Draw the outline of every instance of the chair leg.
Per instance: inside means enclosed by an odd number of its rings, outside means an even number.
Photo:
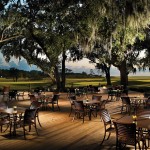
[[[72,113],[72,109],[73,111],[72,106],[70,110],[69,117],[70,117]]]
[[[121,109],[121,113],[123,113],[123,107],[125,106],[122,106]]]
[[[36,133],[38,134],[36,135],[39,135],[38,132],[36,125],[36,122],[34,125]]]
[[[91,120],[91,117],[92,111],[90,111],[88,112],[89,120]]]
[[[12,123],[10,123],[10,137],[11,135],[12,131],[11,133],[12,127]]]
[[[54,112],[54,104],[52,102],[52,109]]]
[[[99,144],[102,145],[105,140],[106,135],[106,131],[104,134],[104,136],[102,142]]]
[[[109,134],[106,140],[108,140],[111,134],[109,131]]]
[[[57,105],[57,106],[60,112],[60,108],[58,104]]]
[[[42,127],[42,126],[39,120],[39,116],[37,116],[38,124],[39,122],[40,127]]]
[[[141,147],[139,141],[138,144],[139,150],[141,150]],[[135,145],[135,150],[136,150],[136,143]]]
[[[83,115],[83,124],[84,122],[84,113]]]
[[[2,131],[2,124],[1,126],[1,133]]]
[[[26,130],[24,124],[23,126],[24,138],[26,141]]]
[[[77,114],[76,113],[75,111],[72,121],[74,121]]]

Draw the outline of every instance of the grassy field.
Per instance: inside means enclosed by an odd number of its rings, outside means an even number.
[[[21,79],[18,80],[18,82],[13,82],[13,80],[12,79],[8,79],[0,78],[0,88],[2,88],[4,86],[10,86],[11,89],[22,90],[26,90],[33,89],[37,87],[43,87],[45,88],[50,87],[51,83],[51,80],[47,78],[42,80],[37,80],[32,81]],[[92,86],[106,85],[106,79],[104,77],[100,77],[100,78],[67,78],[66,83],[66,87],[69,87],[73,85],[75,87],[83,86],[94,85]],[[129,88],[135,88],[142,89],[146,88],[150,89],[150,76],[139,76],[135,77],[129,77]],[[120,84],[120,78],[118,77],[111,77],[111,80],[113,85],[117,85]]]

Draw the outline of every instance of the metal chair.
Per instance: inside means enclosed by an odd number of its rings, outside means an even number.
[[[7,101],[8,99],[9,101],[9,96],[10,86],[4,86],[3,89],[3,99]]]
[[[115,133],[115,128],[113,127],[113,123],[111,119],[111,117],[107,109],[102,109],[100,112],[100,116],[104,124],[104,128],[105,132],[104,130],[104,136],[102,141],[100,145],[102,145],[104,141],[109,139],[111,134],[111,133]],[[108,134],[107,139],[106,136],[107,132]]]
[[[101,95],[92,95],[92,100],[100,101],[102,97]]]
[[[69,118],[71,116],[72,112],[73,111],[75,106],[74,107],[74,102],[72,101],[76,100],[76,96],[74,95],[72,95],[68,97],[71,107],[69,115]]]
[[[22,100],[24,100],[25,92],[24,91],[20,91],[18,92],[17,93],[17,100],[21,99],[20,98],[21,96]]]
[[[122,102],[121,113],[123,113],[125,107],[125,111],[130,114],[131,112],[131,107],[130,98],[127,96],[123,97],[121,97]]]
[[[83,119],[83,124],[84,122],[84,118],[87,114],[89,118],[90,121],[91,119],[91,110],[85,107],[83,103],[83,101],[73,101],[75,107],[74,108],[74,113],[75,111],[74,115],[73,120],[76,118],[74,117]]]
[[[150,98],[149,96],[145,103],[145,107],[146,109],[150,109]]]
[[[96,104],[92,104],[91,109],[94,113],[95,112],[97,118],[97,113],[100,109],[100,103],[95,103]],[[92,95],[92,101],[99,101],[100,102],[102,97],[101,95]]]
[[[42,126],[39,119],[39,111],[42,104],[41,102],[36,101],[32,101],[30,105],[29,109],[36,109],[36,118],[40,126],[41,128]],[[36,120],[35,119],[35,121],[36,121]]]
[[[26,140],[26,131],[27,131],[26,127],[29,127],[29,133],[31,131],[31,127],[32,125],[35,129],[37,136],[38,134],[36,123],[36,113],[37,109],[26,109],[24,115],[22,119],[19,119],[14,122],[16,127],[20,126],[21,127],[23,128],[24,133],[24,137]],[[10,130],[11,132],[11,127]]]
[[[17,94],[17,90],[13,90],[9,92],[9,100],[14,100],[12,99],[16,100]]]
[[[48,101],[49,104],[52,104],[52,109],[54,112],[54,105],[57,105],[58,110],[60,111],[60,108],[58,103],[59,97],[61,95],[57,94],[54,94],[52,98],[49,100]]]
[[[2,113],[1,111],[0,116],[0,128],[1,132],[4,132],[7,130],[10,125],[10,118],[6,113]],[[0,102],[0,110],[3,110],[7,109],[7,104],[4,102]],[[6,126],[5,130],[3,131],[3,126]]]
[[[114,124],[116,132],[116,149],[120,149],[118,150],[125,148],[126,146],[127,145],[134,146],[134,148],[135,150],[137,149],[136,146],[138,143],[138,148],[141,149],[140,142],[141,138],[138,134],[137,136],[136,128],[136,124],[134,123],[123,123],[115,121],[114,120]]]
[[[37,101],[39,97],[33,94],[29,94],[30,101],[32,102],[33,101]]]

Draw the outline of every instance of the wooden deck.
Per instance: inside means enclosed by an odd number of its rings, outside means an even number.
[[[42,125],[41,129],[38,125],[39,136],[37,136],[35,132],[28,133],[27,136],[27,140],[24,140],[23,133],[22,129],[17,130],[17,132],[18,136],[9,138],[11,137],[5,135],[9,132],[7,130],[6,133],[0,133],[1,134],[0,139],[0,150],[35,150],[91,150],[101,150],[99,149],[106,150],[111,150],[115,149],[115,133],[114,135],[112,134],[109,140],[103,143],[103,146],[100,146],[100,143],[103,137],[104,131],[103,124],[101,121],[99,115],[97,118],[93,117],[91,121],[88,120],[88,116],[83,124],[81,119],[72,121],[72,116],[69,117],[70,108],[70,104],[65,93],[62,93],[60,97],[59,104],[61,111],[57,111],[57,109],[54,113],[52,110],[41,110],[39,115],[40,117],[40,121]],[[106,108],[113,114],[120,112],[121,101],[113,101],[115,102],[110,102],[106,104]],[[19,106],[28,107],[31,101],[27,100],[21,100],[19,101],[14,101],[9,103],[10,106],[16,105]],[[106,99],[107,95],[103,95],[102,99]],[[34,129],[31,130],[34,131]]]

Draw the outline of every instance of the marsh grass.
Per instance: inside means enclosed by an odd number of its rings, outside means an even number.
[[[37,80],[31,81],[27,79],[19,79],[18,82],[13,82],[13,80],[11,79],[0,78],[0,88],[2,88],[4,86],[9,86],[12,88],[10,89],[22,90],[26,90],[33,89],[38,87],[42,87],[46,88],[51,86],[52,83],[50,79],[48,78],[46,78],[42,80]],[[95,86],[99,86],[106,85],[106,79],[103,77],[92,77],[90,78],[67,78],[66,81],[66,87],[74,86],[75,87],[87,86],[90,85]],[[129,88],[139,88],[137,89],[149,88],[150,90],[150,76],[142,76],[130,77],[129,75]],[[112,85],[116,85],[120,84],[120,78],[118,77],[111,77]]]

